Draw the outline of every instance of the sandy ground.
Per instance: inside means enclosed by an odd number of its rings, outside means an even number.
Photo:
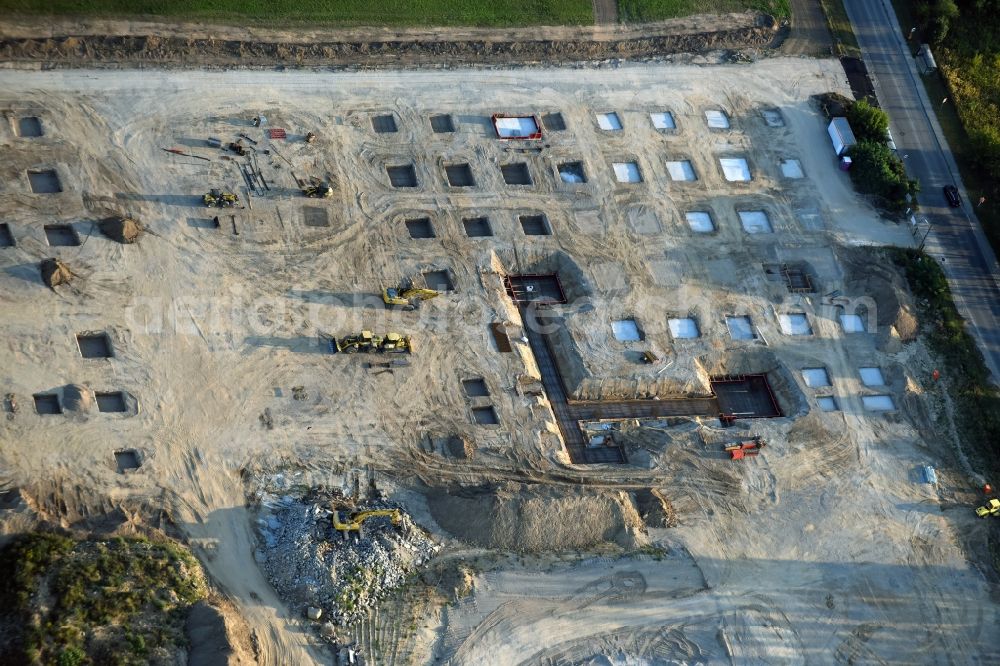
[[[103,511],[160,503],[255,634],[261,663],[321,663],[328,658],[304,618],[292,617],[259,572],[241,469],[307,469],[311,482],[341,487],[354,470],[373,468],[396,481],[409,513],[447,546],[441,557],[470,544],[507,546],[521,537],[554,550],[586,546],[588,539],[562,538],[538,498],[589,492],[566,515],[592,505],[608,518],[588,528],[598,541],[617,541],[634,520],[627,492],[658,487],[675,507],[681,525],[626,543],[661,543],[667,556],[504,567],[480,575],[473,593],[407,648],[411,664],[438,658],[458,663],[667,663],[672,660],[996,662],[997,610],[988,584],[958,546],[961,534],[978,528],[967,505],[941,503],[965,486],[960,473],[951,473],[927,356],[919,342],[904,344],[891,328],[906,303],[895,277],[856,246],[913,243],[906,228],[879,220],[837,169],[810,94],[848,88],[837,62],[778,58],[747,66],[632,66],[615,69],[377,73],[92,71],[0,72],[0,105],[11,122],[0,126],[4,162],[0,206],[18,244],[1,251],[0,385],[21,407],[0,422],[0,462],[10,485],[48,484],[34,503],[67,524]],[[654,371],[671,391],[703,391],[711,374],[769,372],[786,416],[738,425],[770,441],[760,458],[733,465],[719,451],[729,436],[714,419],[642,429],[630,440],[628,466],[568,467],[545,399],[517,388],[538,376],[498,275],[556,264],[578,302],[560,309],[579,351],[581,376],[625,382]],[[450,534],[434,521],[434,492],[499,483],[552,486],[520,497],[530,518],[497,537]],[[245,209],[221,212],[218,230],[199,198],[211,186],[248,194],[234,165],[203,144],[208,135],[234,140],[241,131],[258,141],[258,162],[271,189]],[[410,332],[418,348],[409,365],[382,372],[364,368],[364,358],[329,354],[322,334],[349,334],[362,327]],[[562,114],[567,130],[548,132],[541,151],[523,151],[493,139],[487,116],[494,111]],[[32,410],[32,393],[64,393],[69,384],[131,393],[138,408],[116,415],[91,408],[44,416]],[[376,295],[381,287],[443,269],[456,288],[413,313],[386,313]],[[136,245],[121,246],[98,235],[92,222],[110,213],[135,215],[149,230]],[[812,295],[792,296],[762,266],[801,264],[818,284]],[[37,279],[37,261],[55,254],[79,275],[71,287],[50,291]],[[846,335],[836,316],[854,303],[877,308],[877,331]],[[111,359],[80,359],[75,334],[106,330],[115,351]],[[333,199],[307,200],[298,193],[292,176],[330,179]],[[746,157],[754,178],[745,184],[725,181],[718,158]],[[728,337],[726,314],[749,315],[760,337],[740,343]],[[775,232],[748,235],[740,227],[740,210],[766,210]],[[27,170],[55,170],[62,193],[31,194]],[[81,246],[49,247],[42,225],[72,224]],[[776,314],[806,312],[813,336],[782,335]],[[614,340],[610,323],[633,316],[646,334],[641,343]],[[532,185],[505,186],[498,164],[527,163]],[[691,233],[682,214],[693,209],[712,212],[716,233]],[[702,337],[673,340],[667,318],[694,316]],[[134,447],[143,465],[129,474],[116,474],[112,451]],[[12,127],[23,115],[38,115],[46,134],[34,139],[16,137]],[[416,188],[392,188],[385,167],[413,164]],[[449,187],[443,166],[468,163],[477,185]],[[487,326],[506,321],[517,353],[498,353]],[[467,504],[460,528],[491,519],[493,500]],[[690,159],[698,181],[670,181],[665,160]],[[546,214],[550,236],[524,236],[519,215]],[[617,184],[611,162],[636,161],[644,182]],[[939,490],[915,483],[916,468],[925,461],[941,466]],[[897,408],[886,415],[864,411],[860,396],[891,395]],[[494,236],[468,239],[462,219],[488,215]],[[587,183],[563,183],[556,167],[570,160],[583,163]],[[827,367],[832,387],[805,387],[801,368]],[[730,130],[708,130],[703,113],[722,108],[733,121]],[[270,141],[248,119],[261,113],[289,139]],[[434,134],[427,119],[433,113],[451,113],[457,132]],[[427,217],[436,237],[410,239],[405,221]],[[672,110],[679,130],[658,133],[648,113]],[[880,366],[887,386],[862,387],[858,368]],[[594,113],[618,112],[623,131],[601,131]],[[400,131],[376,135],[370,118],[391,113]],[[663,361],[650,370],[629,359],[641,349],[654,349]],[[798,158],[806,178],[783,179],[778,162]],[[461,380],[483,377],[490,395],[467,397]],[[472,409],[493,406],[499,424],[476,425]],[[815,397],[836,395],[841,412],[820,413]],[[782,127],[766,124],[764,109],[780,109]],[[212,159],[204,161],[163,152],[171,146]],[[470,442],[466,448],[445,445],[454,436]]]

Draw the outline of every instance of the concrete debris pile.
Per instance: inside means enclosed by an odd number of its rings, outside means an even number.
[[[438,548],[404,513],[398,527],[387,518],[368,519],[360,532],[349,532],[347,537],[333,527],[330,506],[346,504],[342,497],[312,492],[306,496],[262,494],[257,524],[260,546],[255,556],[269,582],[292,609],[324,624],[323,636],[332,637],[334,626],[350,625],[360,619],[389,592],[402,584],[410,573],[427,561]],[[394,509],[381,500],[356,509]]]

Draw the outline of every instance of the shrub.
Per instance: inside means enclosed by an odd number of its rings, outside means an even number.
[[[847,110],[847,117],[857,141],[869,141],[882,143],[886,141],[889,119],[887,114],[882,110],[869,104],[867,100],[861,99],[850,106]]]

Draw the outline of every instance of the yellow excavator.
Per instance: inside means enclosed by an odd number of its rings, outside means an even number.
[[[441,292],[431,289],[414,287],[408,284],[405,284],[397,288],[385,288],[382,293],[384,303],[387,308],[398,308],[404,310],[411,311],[417,309],[422,301],[431,299],[439,296]]]
[[[990,516],[995,516],[1000,517],[1000,499],[994,498],[989,500],[985,506],[979,507],[976,508],[976,516],[983,518]]]
[[[402,512],[398,509],[379,509],[375,510],[367,510],[353,513],[345,520],[340,511],[336,510],[332,511],[332,523],[334,528],[342,533],[346,539],[349,532],[356,532],[360,533],[362,524],[365,520],[375,517],[389,517],[393,525],[398,527],[401,523],[402,517]]]

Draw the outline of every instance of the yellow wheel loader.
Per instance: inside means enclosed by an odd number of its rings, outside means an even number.
[[[391,332],[387,333],[380,346],[379,351],[386,353],[413,353],[412,339],[408,336],[404,336],[398,333]]]
[[[1000,499],[993,498],[989,500],[985,506],[979,507],[976,508],[976,515],[979,517],[984,518],[992,515],[1000,517]]]
[[[239,199],[238,195],[234,193],[224,192],[218,189],[213,189],[203,196],[203,202],[205,206],[223,208],[236,207],[239,203]]]
[[[371,331],[365,330],[357,335],[343,337],[335,340],[337,351],[343,353],[374,352],[378,351],[383,343],[383,338],[379,336],[375,336]]]
[[[333,196],[334,192],[333,188],[329,185],[325,183],[320,183],[308,186],[302,188],[302,191],[305,196],[312,198],[329,198]]]

